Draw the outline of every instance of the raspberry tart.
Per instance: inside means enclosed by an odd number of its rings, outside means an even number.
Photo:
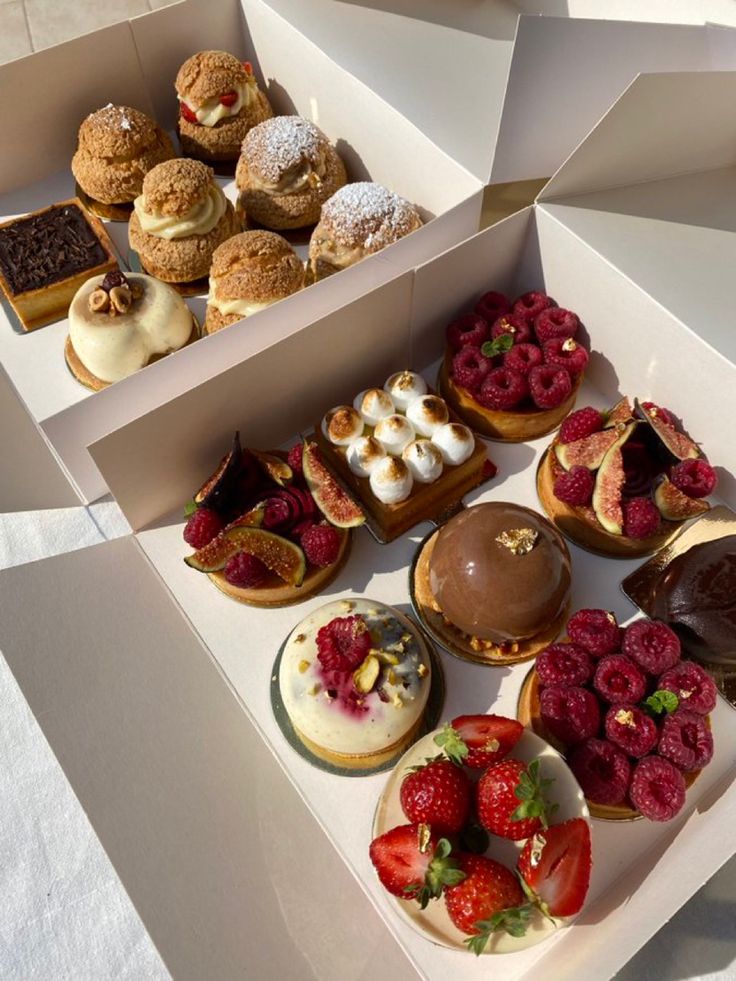
[[[421,730],[431,686],[432,670],[429,647],[414,624],[396,609],[362,597],[331,602],[311,613],[295,627],[284,644],[278,673],[280,697],[295,733],[312,754],[331,765],[353,770],[374,770],[404,751]]]
[[[649,401],[631,403],[626,396],[606,413],[588,406],[569,415],[541,461],[537,475],[537,491],[544,510],[559,530],[575,543],[600,554],[619,557],[636,557],[656,551],[674,536],[686,520],[703,514],[711,507],[705,499],[716,487],[717,475],[695,442],[688,437],[670,411]]]
[[[315,429],[315,438],[328,465],[359,500],[365,511],[369,527],[379,541],[388,542],[407,531],[420,521],[435,518],[469,491],[494,475],[497,468],[487,459],[485,447],[450,411],[445,401],[432,393],[421,375],[406,370],[391,374],[382,388],[369,388],[356,395],[352,405],[337,406],[327,412]]]
[[[590,354],[581,338],[580,321],[576,314],[557,306],[554,300],[540,291],[525,293],[513,302],[503,294],[492,290],[480,298],[473,311],[464,313],[449,324],[446,330],[447,348],[440,374],[440,391],[460,417],[479,434],[495,440],[517,442],[534,439],[553,431],[573,407]]]
[[[419,549],[411,573],[412,598],[419,618],[432,637],[457,656],[483,663],[502,666],[532,658],[558,636],[567,614],[571,576],[570,556],[563,538],[545,518],[530,509],[510,503],[496,502],[475,505],[461,511],[424,540]]]
[[[325,471],[317,480],[311,471],[309,485],[304,475],[304,463],[314,471],[313,453],[298,443],[287,454],[243,449],[237,432],[230,450],[187,507],[189,517],[183,533],[185,541],[196,551],[184,559],[188,566],[207,575],[223,593],[241,602],[262,607],[284,606],[297,603],[320,591],[333,580],[347,559],[350,542],[350,529],[364,522],[362,513]]]
[[[523,685],[519,701],[519,719],[563,752],[586,797],[593,817],[621,821],[642,816],[654,821],[668,821],[677,815],[685,804],[687,788],[714,754],[709,715],[717,703],[716,684],[698,664],[682,660],[679,637],[663,622],[639,618],[622,630],[612,613],[597,608],[577,611],[567,623],[567,639],[543,649]]]

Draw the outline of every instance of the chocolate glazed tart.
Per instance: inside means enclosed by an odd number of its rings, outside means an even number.
[[[532,658],[556,639],[564,625],[569,606],[570,556],[563,538],[545,518],[530,509],[506,502],[494,502],[467,507],[425,538],[418,548],[410,573],[410,590],[413,606],[422,624],[434,639],[455,656],[478,663],[505,666]]]

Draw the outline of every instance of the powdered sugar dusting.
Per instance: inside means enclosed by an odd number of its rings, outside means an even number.
[[[102,120],[105,124],[126,131],[131,131],[134,127],[134,122],[128,113],[126,107],[113,105],[112,103],[108,103],[101,109],[88,115],[88,120],[94,117]]]
[[[381,185],[370,182],[354,182],[346,185],[335,193],[323,206],[320,223],[326,226],[337,242],[347,246],[359,244],[371,251],[376,251],[419,227],[421,219],[416,209],[407,201]]]
[[[327,141],[324,135],[313,123],[298,116],[277,116],[261,123],[250,130],[243,142],[242,148],[250,168],[256,171],[264,180],[275,184],[279,182],[287,172],[306,162],[315,167],[319,164]]]

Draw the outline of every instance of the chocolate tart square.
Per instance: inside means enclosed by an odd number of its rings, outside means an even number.
[[[64,317],[76,290],[90,277],[105,273],[118,266],[112,243],[100,221],[84,209],[78,198],[73,198],[0,224],[0,288],[16,315],[24,331],[30,331]]]

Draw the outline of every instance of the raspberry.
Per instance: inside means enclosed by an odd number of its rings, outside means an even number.
[[[320,629],[317,634],[318,659],[325,670],[346,673],[352,671],[359,666],[368,654],[372,646],[371,635],[365,620],[358,615],[334,619]]]
[[[295,477],[301,477],[303,474],[302,459],[303,449],[303,445],[300,441],[292,447],[288,453],[287,462]]]
[[[717,700],[717,689],[713,680],[700,665],[690,661],[682,661],[669,669],[658,679],[657,688],[667,690],[675,693],[680,701],[681,707],[686,708],[690,711],[704,715],[710,713],[715,708]]]
[[[302,533],[300,539],[301,546],[309,563],[319,568],[327,567],[336,561],[340,550],[341,538],[340,532],[332,526],[323,524],[314,524]]]
[[[577,744],[598,733],[600,725],[600,710],[598,701],[593,693],[581,687],[557,685],[543,689],[540,696],[540,713],[545,726],[553,736],[567,745]]]
[[[637,703],[643,698],[646,690],[646,677],[637,665],[630,658],[620,654],[612,654],[601,659],[596,670],[593,683],[595,689],[604,701],[614,705]]]
[[[572,377],[576,377],[584,371],[587,365],[589,358],[587,350],[571,338],[553,338],[543,343],[543,355],[545,363],[560,366],[566,368]]]
[[[527,321],[522,317],[509,314],[500,317],[492,324],[490,333],[493,340],[502,335],[511,334],[515,345],[533,341],[531,329]]]
[[[653,719],[638,707],[629,705],[614,705],[608,711],[605,718],[605,733],[608,740],[621,748],[630,756],[639,758],[645,756],[654,749],[657,744],[659,736],[656,724]]]
[[[632,659],[648,674],[658,676],[678,662],[681,656],[681,647],[679,639],[672,629],[662,622],[643,619],[635,622],[626,628],[622,643],[622,651]]]
[[[312,518],[308,517],[294,525],[289,531],[290,537],[294,537],[299,540],[306,532],[318,523]]]
[[[717,483],[717,475],[715,470],[707,461],[700,459],[688,459],[680,462],[672,467],[669,475],[672,482],[678,489],[692,498],[700,498],[708,496],[714,490]]]
[[[591,738],[576,748],[569,756],[568,763],[583,792],[588,800],[595,803],[610,805],[620,804],[626,796],[631,776],[631,766],[624,752],[612,743],[606,740]]]
[[[541,409],[552,409],[560,405],[570,396],[572,389],[572,382],[568,371],[564,368],[545,364],[532,368],[529,374],[529,384],[531,396],[536,406]]]
[[[529,343],[517,343],[503,357],[503,366],[510,369],[517,371],[526,376],[531,368],[542,363],[543,359],[542,351],[535,344]]]
[[[603,427],[603,414],[592,407],[587,407],[573,412],[566,417],[559,430],[559,441],[564,444],[571,443],[600,431]]]
[[[595,479],[591,471],[582,466],[573,466],[569,472],[562,473],[554,480],[553,493],[559,500],[571,505],[585,506],[591,502],[595,483]]]
[[[468,345],[461,348],[459,352],[453,357],[451,373],[453,380],[459,385],[474,393],[479,389],[483,381],[493,366],[493,361],[483,355],[478,347]]]
[[[512,313],[518,315],[531,322],[543,311],[556,305],[554,301],[544,293],[540,291],[530,291],[518,297],[514,302],[512,309]]]
[[[561,642],[552,644],[539,654],[535,662],[536,670],[542,685],[571,686],[581,686],[592,679],[594,671],[594,664],[588,652],[575,643],[568,643]]]
[[[685,782],[681,772],[668,760],[652,755],[640,760],[635,766],[629,790],[631,802],[644,816],[653,821],[667,821],[675,817],[684,806],[686,793]]]
[[[701,769],[710,762],[713,755],[713,736],[703,716],[686,709],[678,709],[675,713],[666,717],[662,725],[658,748],[659,755],[673,763],[680,771],[689,772]]]
[[[183,533],[184,540],[192,547],[198,550],[204,547],[217,536],[224,526],[224,521],[216,511],[206,508],[198,508],[191,516],[185,526]]]
[[[229,559],[224,569],[224,576],[228,583],[238,588],[255,588],[263,585],[269,576],[269,571],[262,561],[256,557],[243,552],[239,552]]]
[[[655,414],[666,424],[674,427],[676,424],[676,420],[673,414],[668,409],[661,407],[650,401],[641,402],[641,407],[649,414]]]
[[[539,313],[536,317],[534,323],[535,333],[541,345],[552,339],[563,339],[572,338],[576,333],[579,326],[579,318],[571,311],[556,307],[551,307]]]
[[[466,345],[471,345],[478,348],[488,339],[489,331],[489,326],[486,320],[474,313],[467,313],[462,315],[448,325],[446,332],[447,341],[452,348],[457,351]]]
[[[520,373],[504,367],[498,367],[489,372],[482,384],[478,397],[479,403],[489,409],[500,410],[511,409],[524,399],[529,391],[526,378]]]
[[[510,307],[510,302],[504,294],[496,291],[490,291],[481,296],[474,308],[475,312],[485,319],[488,323],[492,323],[505,313],[509,311]]]
[[[620,649],[622,631],[618,625],[612,612],[601,609],[582,609],[574,614],[568,622],[567,631],[571,639],[584,648],[596,659]]]
[[[661,523],[661,516],[659,510],[649,497],[636,497],[623,503],[624,527],[624,534],[628,537],[634,539],[645,539],[657,533]]]

